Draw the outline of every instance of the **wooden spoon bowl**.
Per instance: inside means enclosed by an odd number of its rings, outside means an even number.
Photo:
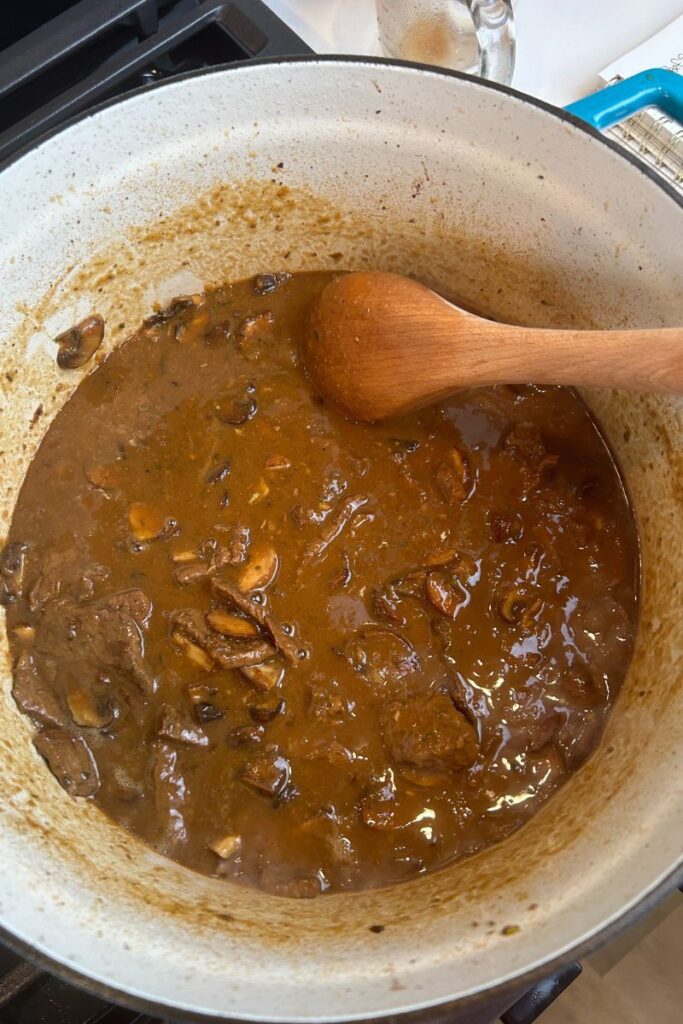
[[[462,310],[419,283],[399,275],[376,271],[343,275],[326,286],[311,311],[304,343],[304,360],[313,385],[330,404],[354,419],[372,421],[418,409],[464,388],[507,383],[530,383],[625,388],[683,394],[683,328],[659,328],[639,330],[593,331],[530,328],[497,323]]]

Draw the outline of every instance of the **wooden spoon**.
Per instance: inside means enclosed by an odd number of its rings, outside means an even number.
[[[492,322],[460,309],[419,283],[394,273],[364,272],[340,276],[325,287],[311,312],[304,341],[304,358],[314,386],[327,401],[353,419],[372,421],[414,410],[444,398],[458,389],[503,383],[526,383],[601,386],[676,393],[683,393],[683,328],[594,331],[529,328]]]

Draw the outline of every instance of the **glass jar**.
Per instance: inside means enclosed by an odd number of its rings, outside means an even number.
[[[390,57],[447,67],[509,85],[514,70],[515,52],[514,17],[511,0],[376,0],[380,42],[385,53]]]

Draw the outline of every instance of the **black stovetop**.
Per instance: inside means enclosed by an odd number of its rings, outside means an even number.
[[[312,52],[261,0],[15,0],[0,0],[0,163],[36,140],[39,136],[99,102],[139,86],[186,71],[254,57],[288,56]],[[29,964],[0,945],[0,1024],[162,1024],[147,1015],[109,1004]],[[500,1018],[506,1024],[531,1024],[580,971],[580,964],[571,964],[532,989]]]

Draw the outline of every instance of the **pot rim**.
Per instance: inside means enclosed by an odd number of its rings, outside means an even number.
[[[362,55],[326,54],[308,54],[285,57],[251,58],[183,72],[166,80],[146,84],[100,102],[43,133],[0,162],[0,173],[56,135],[104,110],[147,92],[206,75],[252,69],[259,66],[305,64],[340,64],[403,68],[436,76],[459,79],[475,87],[500,92],[572,125],[626,160],[672,199],[683,210],[683,195],[659,173],[624,147],[569,111],[505,85],[485,80],[454,70],[417,62]],[[498,1001],[508,993],[513,1004],[525,988],[549,976],[567,962],[584,957],[635,923],[677,887],[683,888],[683,853],[677,864],[629,907],[587,938],[579,941],[555,956],[500,983],[469,995],[435,1003],[419,1009],[372,1015],[373,1023],[400,1017],[402,1024],[438,1024],[450,1013],[480,1006],[487,1001]],[[0,941],[28,962],[62,980],[102,999],[145,1013],[168,1018],[168,1011],[175,1012],[174,1004],[158,1002],[130,994],[124,989],[97,980],[41,952],[0,925]],[[225,1024],[241,1024],[246,1018],[223,1017],[216,1014],[182,1009],[183,1020],[203,1024],[221,1021]],[[362,1024],[358,1016],[347,1019]]]

